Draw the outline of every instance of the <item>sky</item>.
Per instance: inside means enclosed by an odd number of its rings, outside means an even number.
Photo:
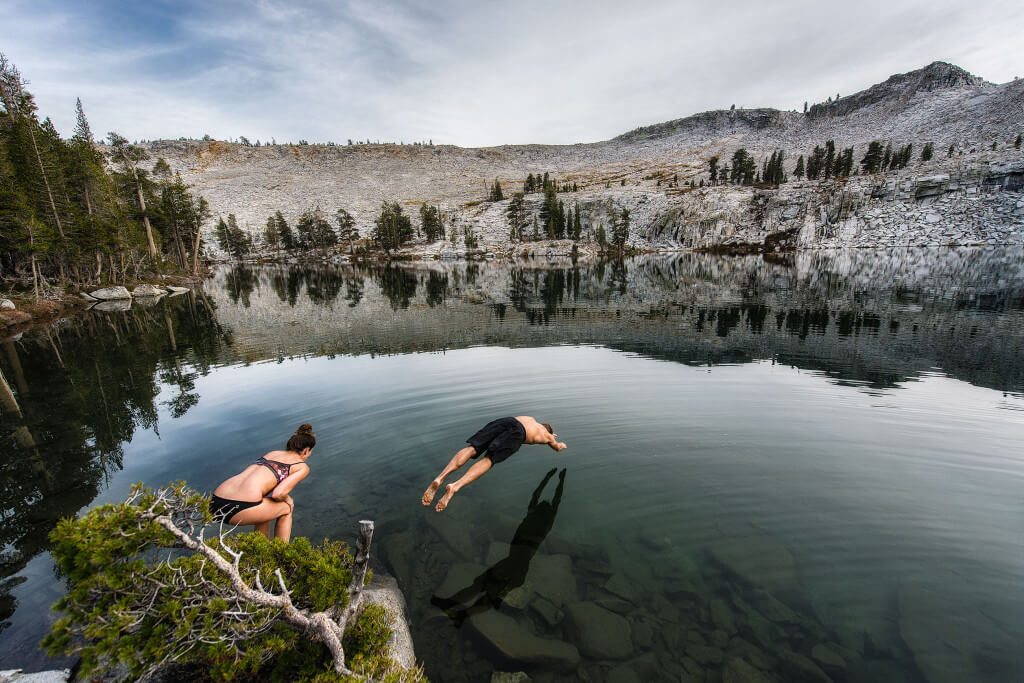
[[[81,98],[92,128],[99,137],[113,130],[133,140],[187,137],[316,142],[358,140],[421,141],[468,146],[535,143],[568,144],[609,139],[633,128],[728,106],[796,109],[838,94],[848,94],[937,60],[952,62],[997,84],[1024,75],[1024,4],[1016,0],[846,0],[704,0],[564,0],[493,2],[486,0],[4,0],[0,20],[0,49],[25,76],[41,110],[68,136],[73,129],[75,97]]]

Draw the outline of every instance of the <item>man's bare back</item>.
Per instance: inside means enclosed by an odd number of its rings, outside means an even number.
[[[422,504],[429,507],[445,478],[466,464],[470,459],[479,457],[462,478],[446,487],[445,493],[434,509],[439,512],[444,510],[456,492],[484,474],[495,464],[502,462],[516,452],[521,444],[547,445],[557,452],[567,448],[566,444],[559,441],[550,424],[541,423],[531,416],[518,416],[514,418],[502,418],[489,423],[467,440],[467,446],[458,451],[446,467],[431,483],[422,496]]]

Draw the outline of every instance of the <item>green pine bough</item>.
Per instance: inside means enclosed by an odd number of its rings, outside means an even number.
[[[54,607],[63,613],[42,643],[48,653],[81,656],[83,677],[126,669],[132,679],[144,680],[168,665],[198,664],[212,680],[228,681],[253,675],[265,680],[326,682],[365,680],[416,683],[425,681],[422,671],[402,669],[389,658],[387,644],[392,632],[391,616],[379,605],[361,606],[362,588],[369,579],[368,561],[374,523],[362,522],[354,555],[344,542],[325,540],[317,547],[302,537],[288,544],[253,533],[229,533],[234,529],[212,521],[207,497],[180,483],[154,490],[137,483],[124,503],[101,506],[76,519],[63,519],[51,534],[53,558],[69,589]]]

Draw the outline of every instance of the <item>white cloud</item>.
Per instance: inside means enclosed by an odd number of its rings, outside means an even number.
[[[321,1],[206,2],[182,8],[162,30],[160,22],[118,24],[118,12],[93,13],[77,4],[42,6],[17,0],[5,18],[2,48],[30,80],[41,109],[65,132],[72,127],[74,97],[81,96],[95,131],[117,130],[132,138],[199,136],[325,140],[332,139],[433,140],[469,146],[535,142],[568,143],[605,139],[642,125],[729,105],[791,107],[864,88],[893,73],[918,68],[936,59],[954,62],[992,81],[1007,81],[1022,70],[1017,47],[1024,10],[1013,2],[983,2],[967,7],[955,1],[865,2],[743,1],[713,4],[702,2],[520,2],[516,3]]]

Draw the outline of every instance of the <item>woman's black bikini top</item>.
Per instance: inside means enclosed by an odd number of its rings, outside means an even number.
[[[260,457],[254,464],[259,465],[263,465],[269,468],[274,474],[279,484],[289,476],[291,467],[302,463],[282,463],[274,460],[270,460],[264,457]]]

